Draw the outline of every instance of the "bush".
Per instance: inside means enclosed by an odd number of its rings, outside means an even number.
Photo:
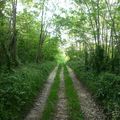
[[[116,76],[115,74],[108,73],[104,73],[98,74],[88,71],[84,71],[84,70],[78,68],[78,66],[80,67],[80,66],[81,65],[76,66],[77,62],[74,66],[74,64],[69,64],[74,70],[78,78],[87,86],[89,90],[91,90],[93,94],[97,100],[104,108],[104,110],[107,116],[107,119],[112,120],[119,120],[120,118],[120,76]]]
[[[111,117],[116,120],[119,119],[120,119],[120,76],[117,76],[113,74],[107,73],[103,73],[102,75],[101,73],[100,79],[96,84],[99,89],[97,89],[96,96],[98,99],[99,100],[100,100],[105,107],[105,110],[110,120]]]
[[[47,62],[39,65],[34,64],[28,65],[30,66],[25,66],[19,69],[13,73],[11,74],[12,73],[5,74],[1,74],[0,79],[0,120],[19,120],[23,119],[24,116],[26,112],[30,107],[31,106],[33,101],[35,97],[38,93],[39,90],[41,90],[43,85],[49,74],[49,73],[51,70],[55,65],[55,64],[51,62]]]

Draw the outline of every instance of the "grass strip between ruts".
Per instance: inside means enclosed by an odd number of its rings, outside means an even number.
[[[53,120],[56,109],[57,101],[58,103],[58,93],[60,82],[60,73],[61,67],[59,67],[54,81],[51,87],[50,93],[47,100],[44,111],[43,110],[42,120]]]
[[[68,113],[69,117],[68,120],[83,120],[83,114],[80,107],[80,102],[78,97],[77,92],[74,87],[73,84],[72,79],[70,77],[66,67],[65,68],[65,72],[64,70],[65,76],[64,74],[65,78],[64,76],[65,82],[65,90],[67,98],[68,108]]]

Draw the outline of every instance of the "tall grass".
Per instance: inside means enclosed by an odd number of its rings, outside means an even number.
[[[107,73],[95,74],[94,72],[90,71],[84,71],[83,67],[78,63],[76,62],[71,62],[69,65],[73,68],[76,74],[79,79],[80,80],[84,83],[93,94],[97,101],[103,106],[104,110],[104,111],[106,114],[108,120],[119,120],[120,118],[120,76],[116,76],[115,74],[109,73],[105,72]]]
[[[45,62],[47,63],[42,63],[38,65],[34,64],[29,64],[31,65],[24,66],[19,69],[18,69],[12,73],[1,74],[0,77],[0,120],[23,120],[23,118],[27,110],[29,109],[38,93],[42,88],[50,72],[55,65],[55,63],[51,62]]]

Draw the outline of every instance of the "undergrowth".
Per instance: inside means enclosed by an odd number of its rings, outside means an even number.
[[[103,106],[105,114],[106,114],[108,120],[120,120],[120,76],[116,76],[115,74],[104,72],[104,73],[97,74],[91,71],[86,71],[84,70],[82,65],[80,63],[74,62],[72,62],[69,64],[71,68],[73,68],[77,76],[88,88],[93,94],[97,101]]]
[[[39,91],[41,90],[43,85],[47,78],[50,72],[55,65],[55,63],[51,62],[45,62],[47,63],[42,63],[38,65],[34,64],[29,64],[31,65],[24,66],[18,69],[12,73],[4,73],[0,75],[0,120],[22,120],[25,114],[32,105],[33,102],[35,97],[37,96],[38,92]]]

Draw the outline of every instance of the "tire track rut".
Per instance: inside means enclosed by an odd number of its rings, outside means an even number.
[[[67,68],[69,72],[69,74],[73,81],[74,86],[77,91],[80,101],[81,105],[81,108],[83,112],[84,116],[84,120],[105,120],[105,115],[103,114],[103,110],[96,104],[91,95],[89,91],[85,89],[85,87],[79,82],[81,81],[78,81],[74,73],[71,68],[67,66]]]
[[[52,85],[58,69],[58,66],[56,67],[55,68],[50,74],[47,80],[47,82],[46,82],[42,91],[38,96],[38,98],[35,103],[33,107],[28,114],[24,120],[40,120],[42,115],[42,113],[43,111],[48,97],[51,86]]]

